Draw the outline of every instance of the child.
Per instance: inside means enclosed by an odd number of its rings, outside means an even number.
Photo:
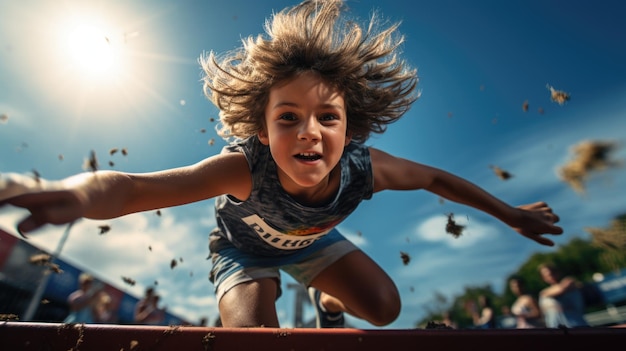
[[[143,174],[102,171],[84,173],[56,182],[39,181],[41,190],[31,190],[3,201],[29,210],[31,214],[17,225],[21,233],[30,232],[47,223],[58,224],[67,223],[81,217],[103,219],[215,198],[217,227],[210,235],[210,252],[213,266],[210,279],[214,283],[222,324],[226,327],[279,326],[274,302],[281,295],[279,270],[283,270],[310,289],[318,314],[318,327],[342,326],[345,311],[378,327],[396,320],[401,308],[399,293],[391,278],[369,257],[341,235],[335,227],[362,202],[381,190],[427,190],[444,198],[474,207],[496,217],[524,236],[544,245],[554,244],[542,234],[560,234],[563,230],[553,224],[560,219],[544,202],[513,208],[469,182],[446,172],[398,157],[364,145],[371,133],[380,133],[405,113],[416,99],[417,73],[396,57],[396,51],[404,39],[396,35],[397,24],[379,32],[375,32],[376,17],[365,30],[354,22],[341,19],[343,4],[338,0],[305,2],[277,13],[266,25],[267,37],[247,38],[240,49],[224,57],[209,54],[202,57],[205,93],[220,110],[221,136],[235,140],[220,153],[191,166]]]

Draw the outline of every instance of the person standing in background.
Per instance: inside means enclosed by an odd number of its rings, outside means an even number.
[[[101,289],[94,287],[94,280],[92,276],[83,272],[79,277],[79,289],[71,293],[68,297],[67,301],[69,305],[70,312],[64,321],[64,323],[92,323],[94,322],[92,310],[94,302],[95,302]]]
[[[492,305],[491,300],[488,296],[484,295],[480,295],[478,298],[478,307],[473,302],[470,306],[470,309],[473,321],[475,327],[479,329],[491,329],[496,327],[496,323],[495,312]]]
[[[537,301],[534,296],[527,292],[524,280],[520,277],[514,277],[509,280],[509,287],[512,292],[517,298],[511,307],[511,311],[516,319],[516,328],[522,329],[527,328],[533,328],[544,327],[545,325],[543,321],[542,314]]]
[[[112,324],[116,323],[118,319],[116,313],[113,309],[113,301],[110,295],[104,291],[100,291],[93,307],[93,318],[95,323],[108,324]]]
[[[538,267],[542,278],[549,286],[543,289],[539,295],[539,305],[544,317],[546,327],[551,328],[568,327],[568,328],[589,326],[584,317],[585,304],[579,282],[571,277],[563,277],[559,269],[555,266],[551,264],[543,264]]]

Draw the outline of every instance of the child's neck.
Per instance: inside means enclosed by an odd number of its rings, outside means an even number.
[[[294,199],[299,203],[305,206],[316,207],[325,205],[331,202],[336,196],[340,184],[341,170],[339,164],[319,183],[312,187],[301,187],[290,181],[291,186],[285,186],[285,182],[282,181],[282,177],[279,175],[283,189]]]

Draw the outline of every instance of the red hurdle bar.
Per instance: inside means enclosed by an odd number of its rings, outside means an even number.
[[[610,345],[626,345],[626,328],[542,329],[529,329],[461,330],[441,329],[363,330],[359,329],[261,328],[226,328],[183,326],[145,326],[14,322],[0,322],[0,350],[92,350],[96,351],[183,350],[217,351],[226,350],[272,350],[276,351],[321,350],[327,351],[366,350],[386,351],[409,350],[478,350],[531,351],[544,350],[595,350]]]

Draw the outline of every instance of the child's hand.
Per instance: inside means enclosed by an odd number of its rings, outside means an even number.
[[[48,184],[45,180],[22,174],[14,173],[0,173],[0,201],[30,192],[40,191]]]
[[[512,226],[517,232],[526,237],[543,245],[551,246],[555,245],[553,241],[542,236],[545,234],[554,234],[556,235],[564,233],[561,227],[553,225],[559,221],[558,215],[554,214],[549,206],[544,202],[536,202],[536,203],[518,206],[519,214],[517,221],[518,224]]]
[[[83,215],[83,202],[77,191],[63,190],[60,182],[48,182],[42,179],[35,179],[31,177],[14,173],[8,174],[5,173],[0,176],[0,207],[8,204],[28,210],[31,213],[17,225],[17,230],[23,237],[25,233],[30,232],[46,224],[62,224],[69,223],[79,218]]]

